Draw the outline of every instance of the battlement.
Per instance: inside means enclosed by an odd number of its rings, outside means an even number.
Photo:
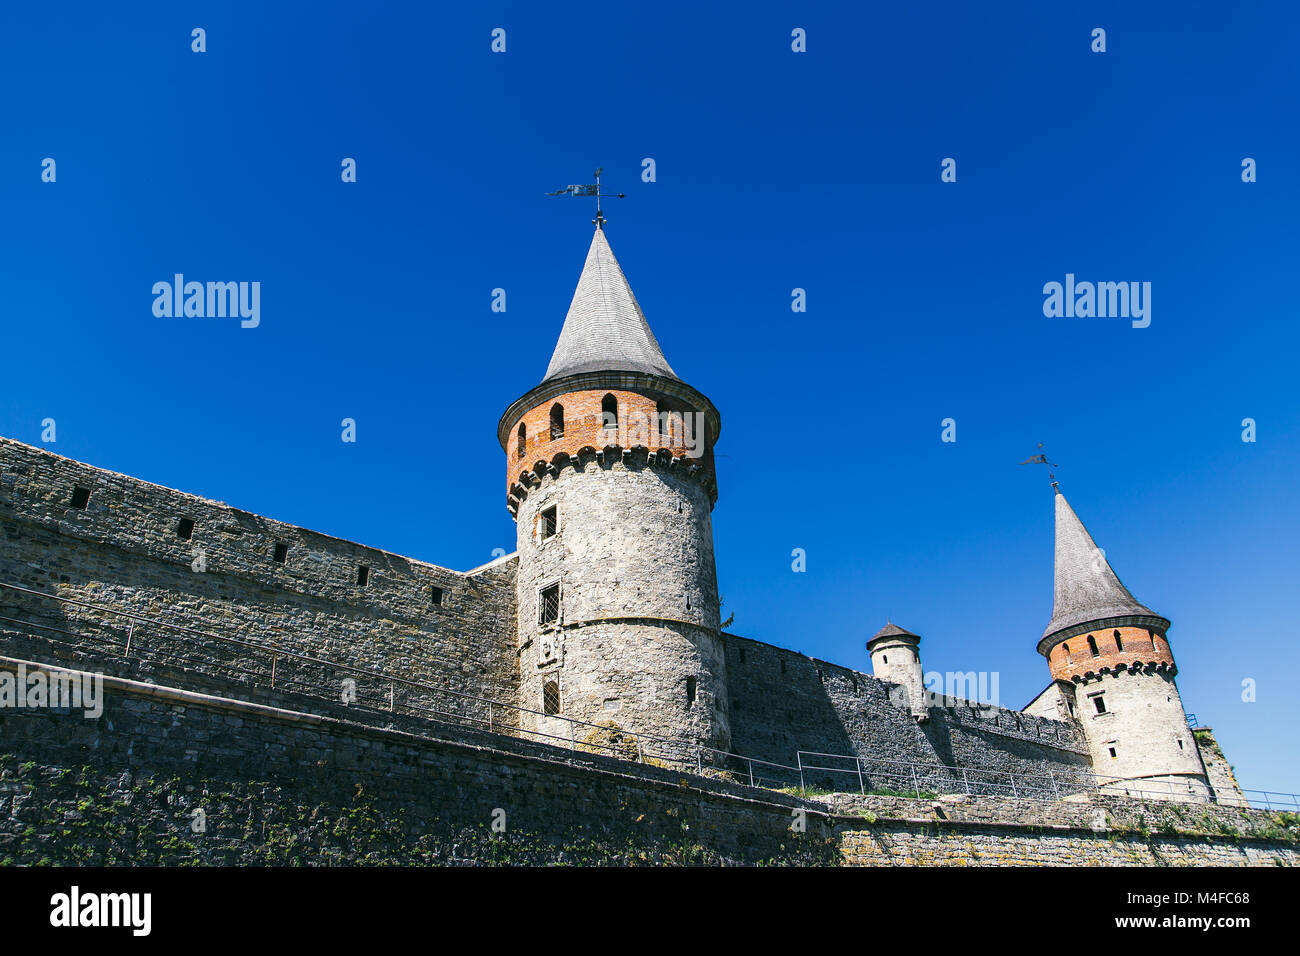
[[[627,448],[611,445],[600,448],[584,445],[574,453],[557,452],[550,461],[539,459],[520,472],[510,486],[507,501],[507,508],[516,519],[520,505],[527,497],[529,493],[538,489],[547,477],[558,477],[567,468],[579,473],[597,469],[637,471],[648,468],[664,471],[696,482],[708,493],[710,502],[717,502],[717,489],[716,480],[710,463],[679,455],[675,456],[670,449],[662,448],[653,452],[646,446]]]

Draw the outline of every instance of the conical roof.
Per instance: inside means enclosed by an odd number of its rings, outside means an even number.
[[[868,647],[876,641],[886,638],[896,638],[900,637],[913,639],[919,642],[921,640],[920,636],[904,629],[887,621],[886,625],[879,630],[867,643]]]
[[[642,372],[676,380],[677,376],[668,364],[611,249],[603,229],[597,227],[581,275],[543,382],[578,373],[598,371]]]
[[[1165,620],[1137,601],[1119,580],[1106,558],[1065,498],[1058,490],[1055,496],[1054,604],[1052,617],[1044,632],[1044,638],[1063,630],[1103,619],[1132,616],[1144,616]]]

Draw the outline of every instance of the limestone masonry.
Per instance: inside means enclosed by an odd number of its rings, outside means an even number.
[[[266,827],[318,846],[324,860],[438,860],[473,841],[449,839],[514,798],[539,843],[527,861],[555,859],[558,845],[592,847],[653,815],[638,837],[657,860],[770,861],[786,853],[791,812],[810,811],[818,822],[796,860],[846,862],[937,862],[988,855],[986,862],[1069,862],[1072,852],[1096,862],[1295,862],[1295,851],[1244,798],[1209,729],[1191,730],[1179,696],[1168,620],[1133,599],[1060,492],[1056,492],[1055,612],[1038,644],[1052,683],[1020,712],[932,694],[923,686],[919,636],[890,622],[867,642],[873,675],[722,631],[710,516],[720,493],[713,451],[722,434],[719,410],[670,368],[599,224],[545,378],[512,403],[499,421],[507,506],[517,525],[516,553],[463,573],[301,529],[0,438],[0,678],[23,667],[109,675],[105,716],[92,722],[65,708],[0,712],[6,746],[0,760],[1,851],[23,862],[113,860],[135,841],[146,862],[272,862]],[[165,818],[164,777],[199,804],[218,792],[226,811],[262,825],[223,823],[222,840],[173,852],[132,830],[82,844],[60,835],[53,816],[85,815],[71,778],[113,805],[140,797],[149,814]],[[329,845],[305,815],[346,818],[363,792],[379,794],[367,812],[396,815],[369,856]],[[1155,848],[1131,809],[1152,800],[1204,807],[1201,831],[1173,831]],[[692,818],[714,836],[702,848],[683,849],[673,813],[689,772]],[[828,802],[789,795],[793,789],[857,794]],[[436,797],[443,810],[402,815]],[[928,807],[943,794],[951,812],[936,816]]]

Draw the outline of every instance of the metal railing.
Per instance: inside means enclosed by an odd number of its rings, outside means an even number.
[[[846,775],[856,779],[859,792],[919,797],[954,791],[972,795],[1006,796],[1023,799],[1055,801],[1072,794],[1122,795],[1136,798],[1169,801],[1208,801],[1225,806],[1300,812],[1300,794],[1250,789],[1224,793],[1214,792],[1195,780],[1121,778],[1097,774],[1086,768],[1020,773],[949,765],[802,751],[796,752],[801,789],[806,791],[809,779],[837,779]]]
[[[385,711],[453,721],[525,740],[540,740],[576,752],[601,753],[642,764],[675,767],[757,788],[809,790],[809,775],[853,775],[860,793],[879,792],[918,796],[951,791],[1052,801],[1073,793],[1098,792],[1162,799],[1189,799],[1189,787],[1169,781],[1139,781],[1098,775],[1087,769],[1023,773],[852,755],[797,751],[794,766],[702,746],[686,739],[633,731],[561,715],[556,715],[383,672],[334,661],[275,646],[175,624],[137,613],[1,582],[1,589],[107,616],[125,623],[125,634],[90,635],[126,658],[164,666],[175,663],[235,674],[237,680],[270,688]],[[1297,794],[1244,789],[1242,799],[1230,794],[1210,796],[1216,803],[1300,811]],[[231,659],[193,658],[180,651],[200,649],[202,640],[238,648],[262,656]],[[0,622],[83,640],[87,634],[0,615]],[[325,692],[320,678],[339,680],[341,675],[352,682],[351,697]],[[155,647],[149,636],[164,638],[182,646]],[[320,671],[318,679],[309,680],[303,669]],[[533,727],[524,726],[524,718],[532,718]],[[111,630],[106,621],[93,622]]]

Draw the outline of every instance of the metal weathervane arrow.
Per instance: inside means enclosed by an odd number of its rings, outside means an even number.
[[[601,229],[606,221],[601,210],[601,198],[625,198],[625,194],[620,193],[614,194],[602,193],[600,189],[600,179],[603,168],[597,168],[594,175],[596,182],[592,184],[582,185],[569,185],[560,190],[545,194],[551,196],[569,195],[574,196],[594,196],[597,202],[596,217],[592,222]]]
[[[1060,466],[1049,461],[1044,451],[1044,445],[1040,441],[1037,445],[1040,453],[1020,463],[1022,465],[1033,464],[1037,463],[1047,465],[1051,470]],[[1057,481],[1053,472],[1049,471],[1049,479],[1054,489],[1057,489]]]

